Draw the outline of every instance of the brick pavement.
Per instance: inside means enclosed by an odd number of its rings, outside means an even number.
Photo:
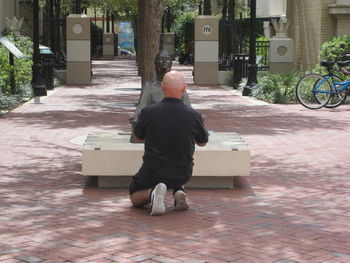
[[[81,146],[70,143],[70,139],[96,131],[130,130],[128,119],[132,114],[140,91],[139,79],[136,75],[135,62],[128,60],[117,60],[113,62],[98,61],[93,63],[95,81],[89,86],[66,86],[58,89],[41,104],[27,103],[0,118],[0,175],[0,263],[19,262],[182,262],[238,263],[263,262],[289,263],[300,262],[323,262],[327,263],[350,262],[350,145],[349,134],[350,130],[349,105],[343,105],[337,109],[312,111],[303,108],[299,105],[272,105],[257,103],[229,90],[214,86],[198,86],[190,83],[188,89],[193,106],[202,113],[210,130],[239,132],[248,143],[252,152],[252,176],[242,182],[244,187],[232,190],[188,190],[189,203],[191,207],[188,211],[176,212],[170,211],[172,203],[170,192],[167,198],[168,213],[161,217],[150,217],[145,209],[131,208],[126,189],[96,189],[81,175]],[[187,79],[191,80],[190,67],[176,67],[186,73]]]

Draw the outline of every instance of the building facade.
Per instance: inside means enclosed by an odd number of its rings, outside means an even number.
[[[312,70],[319,62],[319,51],[323,43],[330,40],[336,36],[350,34],[350,0],[288,0],[287,5],[287,17],[290,23],[289,31],[289,35],[294,41],[295,45],[294,60],[295,68],[303,70]]]

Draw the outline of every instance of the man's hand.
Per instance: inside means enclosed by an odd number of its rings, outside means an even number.
[[[196,142],[197,145],[201,147],[204,147],[207,143],[208,142],[200,143]]]
[[[138,143],[143,143],[144,141],[144,139],[139,139],[133,132],[132,136],[134,141]]]

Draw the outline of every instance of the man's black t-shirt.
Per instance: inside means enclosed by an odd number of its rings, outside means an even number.
[[[193,161],[193,156],[195,148],[195,143],[204,143],[208,141],[208,133],[204,126],[201,116],[197,111],[183,104],[181,100],[173,98],[164,98],[160,103],[149,106],[143,109],[139,115],[139,119],[134,128],[134,134],[140,139],[145,139],[145,150],[143,158],[143,164],[139,171],[134,177],[137,182],[147,185],[152,185],[159,182],[163,182],[170,186],[180,185],[186,183],[192,175]]]

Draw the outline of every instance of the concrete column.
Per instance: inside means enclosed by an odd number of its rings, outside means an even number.
[[[285,17],[282,17],[280,21],[272,20],[272,23],[276,32],[276,36],[270,39],[269,60],[269,71],[274,74],[279,73],[283,74],[287,74],[293,70],[294,45],[294,41],[287,36],[287,32],[289,25],[289,23]]]
[[[194,82],[197,84],[214,84],[214,85],[219,83],[218,70],[218,56],[219,24],[219,18],[212,16],[198,16],[195,20],[195,32],[194,63]]]
[[[114,53],[115,45],[114,43],[115,37],[114,33],[104,33],[103,40],[103,58],[107,60],[114,60]]]
[[[90,51],[91,47],[90,38],[91,40],[90,25],[90,18],[83,14],[72,14],[67,17],[67,84],[91,84],[91,53]]]
[[[162,33],[163,47],[164,51],[165,49],[171,57],[174,58],[174,56],[175,36],[173,32],[168,32],[170,33]]]

